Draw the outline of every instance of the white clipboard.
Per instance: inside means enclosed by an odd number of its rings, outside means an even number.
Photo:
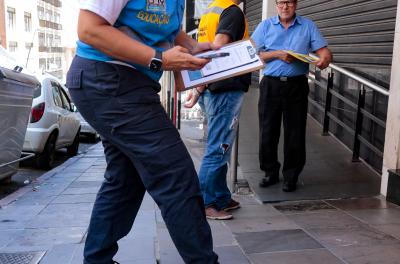
[[[182,71],[178,74],[175,73],[175,79],[178,90],[184,90],[222,80],[258,70],[264,67],[264,64],[257,54],[253,44],[250,40],[243,40],[228,44],[222,47],[217,51],[212,51],[196,54],[198,56],[209,54],[215,52],[224,52],[229,53],[229,56],[220,57],[212,59],[210,62],[201,69],[196,71],[190,71],[186,70]]]

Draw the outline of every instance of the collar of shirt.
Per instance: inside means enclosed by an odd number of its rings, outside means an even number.
[[[290,26],[291,27],[296,23],[300,25],[302,24],[302,20],[301,17],[300,17],[295,14],[295,17]],[[279,24],[283,26],[279,19],[279,16],[278,15],[272,18],[272,24],[276,25],[280,25]]]

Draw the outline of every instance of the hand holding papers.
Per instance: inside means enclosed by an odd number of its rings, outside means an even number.
[[[309,55],[297,53],[293,51],[287,50],[285,50],[283,51],[295,58],[303,62],[308,63],[314,64],[315,63],[319,60],[318,59],[314,57],[309,56]]]
[[[192,71],[185,70],[175,75],[178,87],[184,86],[183,90],[198,86],[240,75],[260,69],[264,67],[262,60],[258,56],[254,47],[250,40],[245,40],[232,43],[222,47],[218,50],[201,53],[196,55],[197,57],[210,56],[214,58],[200,70]]]

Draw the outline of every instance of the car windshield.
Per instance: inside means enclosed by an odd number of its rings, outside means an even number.
[[[33,98],[36,98],[40,96],[41,94],[41,92],[42,88],[41,90],[41,85],[39,85],[35,87],[33,94]]]

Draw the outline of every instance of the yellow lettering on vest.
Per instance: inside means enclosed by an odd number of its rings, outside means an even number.
[[[156,24],[160,25],[169,24],[170,18],[168,15],[161,14],[161,15],[153,13],[143,12],[145,11],[141,11],[137,14],[137,18],[144,22],[150,23],[152,24]]]
[[[156,20],[158,20],[158,18],[157,14],[154,14],[150,15],[150,23],[154,24],[155,22],[156,24]]]
[[[137,16],[137,18],[139,18],[141,20],[145,19],[144,18],[144,12],[142,11],[140,11]]]

